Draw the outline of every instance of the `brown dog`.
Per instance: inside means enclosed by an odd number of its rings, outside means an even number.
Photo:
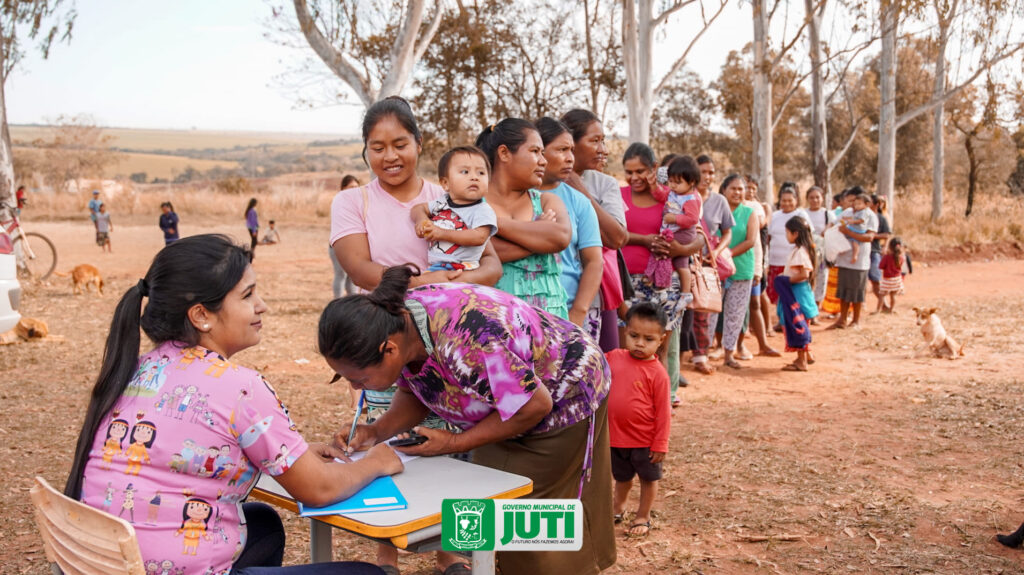
[[[912,309],[916,314],[916,322],[920,327],[925,340],[933,354],[937,357],[942,357],[952,360],[964,356],[964,346],[959,344],[952,337],[948,335],[936,313],[937,308],[920,309],[916,307]]]
[[[14,329],[0,335],[0,345],[7,345],[21,343],[25,341],[40,340],[44,340],[49,338],[47,325],[44,321],[32,318],[22,317]]]
[[[32,318],[22,317],[14,330],[18,336],[25,340],[38,339],[42,339],[48,337],[48,326],[44,321]]]
[[[88,291],[89,285],[95,285],[99,295],[103,294],[102,290],[104,282],[98,269],[94,266],[87,264],[82,264],[77,266],[67,273],[56,272],[56,275],[63,277],[71,276],[73,283],[73,293],[77,295]]]

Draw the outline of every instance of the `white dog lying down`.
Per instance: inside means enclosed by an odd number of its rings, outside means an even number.
[[[916,323],[921,327],[921,331],[927,344],[935,356],[954,360],[964,355],[964,346],[957,343],[952,337],[948,335],[940,319],[936,314],[937,308],[920,309],[916,307],[912,309],[916,314]]]

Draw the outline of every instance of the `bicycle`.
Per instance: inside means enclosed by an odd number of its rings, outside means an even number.
[[[0,228],[10,236],[17,262],[18,277],[41,282],[49,278],[55,269],[57,262],[57,253],[53,242],[45,236],[37,232],[28,232],[24,230],[15,211],[8,206],[0,206]]]

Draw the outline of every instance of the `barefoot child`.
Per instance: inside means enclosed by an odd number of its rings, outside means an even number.
[[[674,157],[668,166],[667,173],[669,192],[665,194],[664,189],[657,186],[652,187],[652,194],[657,200],[665,203],[661,232],[669,231],[678,243],[685,245],[693,241],[696,235],[696,226],[701,216],[701,198],[695,188],[701,177],[699,168],[695,160],[689,156]],[[677,257],[672,259],[672,266],[680,279],[680,292],[685,299],[691,292],[690,281],[689,257]]]
[[[903,282],[903,270],[906,260],[904,248],[902,241],[899,237],[893,237],[888,244],[888,251],[882,258],[879,267],[882,273],[882,279],[880,283],[880,292],[879,307],[882,307],[882,298],[889,295],[889,304],[886,313],[894,313],[895,297],[903,294],[904,289]]]
[[[666,337],[667,319],[662,311],[647,301],[633,305],[626,314],[625,349],[616,349],[605,354],[613,377],[608,400],[608,416],[612,457],[612,473],[615,481],[613,506],[616,524],[621,522],[635,474],[640,477],[640,500],[636,514],[626,534],[635,537],[646,536],[650,529],[651,509],[657,494],[657,483],[662,474],[661,464],[667,452],[670,432],[669,378],[666,370],[657,357],[657,351]]]
[[[495,211],[482,199],[488,188],[490,169],[487,157],[478,147],[462,146],[450,150],[439,160],[438,175],[441,185],[447,193],[443,198],[414,206],[410,212],[418,236],[431,242],[428,253],[429,271],[454,270],[472,270],[477,268],[486,243],[497,231]]]
[[[852,207],[844,211],[840,218],[841,223],[845,223],[848,230],[858,234],[866,233],[865,223],[873,216],[868,206],[871,202],[871,198],[866,194],[859,194],[854,196]],[[851,257],[851,261],[857,261],[861,243],[851,238],[849,240],[852,250]]]

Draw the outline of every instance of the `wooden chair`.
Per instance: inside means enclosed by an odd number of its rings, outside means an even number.
[[[68,575],[146,575],[134,528],[128,522],[68,497],[56,490],[42,478],[37,476],[31,494],[37,523],[42,535],[46,557],[54,565],[54,573],[62,572]]]

